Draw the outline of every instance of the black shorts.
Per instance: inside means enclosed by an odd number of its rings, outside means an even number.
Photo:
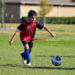
[[[32,42],[22,41],[23,46],[25,46],[25,44],[28,44],[31,49],[33,47],[33,43]]]

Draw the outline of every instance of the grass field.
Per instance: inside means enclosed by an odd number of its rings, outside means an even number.
[[[56,38],[52,38],[46,31],[42,30],[37,30],[36,34],[36,38],[47,38],[51,40],[47,41],[44,41],[36,40],[34,43],[33,51],[32,52],[30,56],[31,56],[31,58],[32,66],[29,68],[25,67],[22,63],[20,54],[24,49],[20,41],[19,36],[15,39],[14,43],[11,47],[9,44],[9,40],[10,40],[12,36],[15,31],[15,30],[0,31],[0,75],[75,75],[75,25],[47,25],[52,31],[56,33]],[[63,61],[62,65],[57,67],[57,66],[52,65],[51,60],[53,56],[54,56],[57,55],[62,56]]]

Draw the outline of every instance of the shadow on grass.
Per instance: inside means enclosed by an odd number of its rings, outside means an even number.
[[[18,68],[23,68],[36,69],[49,69],[53,70],[51,69],[56,70],[75,70],[75,68],[71,68],[67,67],[63,68],[65,67],[35,67],[37,66],[34,67],[30,66],[32,67],[28,67],[16,64],[0,64],[0,67],[9,67],[16,68],[20,67]]]
[[[75,68],[69,68],[59,67],[61,68],[57,67],[30,67],[28,68],[35,69],[48,69],[59,70],[75,70]]]
[[[0,64],[0,67],[24,67],[22,65],[12,64]]]
[[[38,57],[52,57],[54,56],[42,55],[35,55]],[[75,58],[75,56],[62,56],[60,57],[69,58]]]

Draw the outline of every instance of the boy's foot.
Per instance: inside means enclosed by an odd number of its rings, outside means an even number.
[[[26,64],[26,61],[23,57],[22,60],[23,64]]]
[[[23,56],[21,52],[21,55],[23,64],[26,64],[27,62],[25,58]]]
[[[30,62],[26,64],[25,65],[25,66],[30,67],[31,66],[31,62]]]

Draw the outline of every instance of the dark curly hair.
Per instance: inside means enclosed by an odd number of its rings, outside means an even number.
[[[28,13],[28,17],[35,16],[37,16],[37,12],[33,10],[30,10]]]

